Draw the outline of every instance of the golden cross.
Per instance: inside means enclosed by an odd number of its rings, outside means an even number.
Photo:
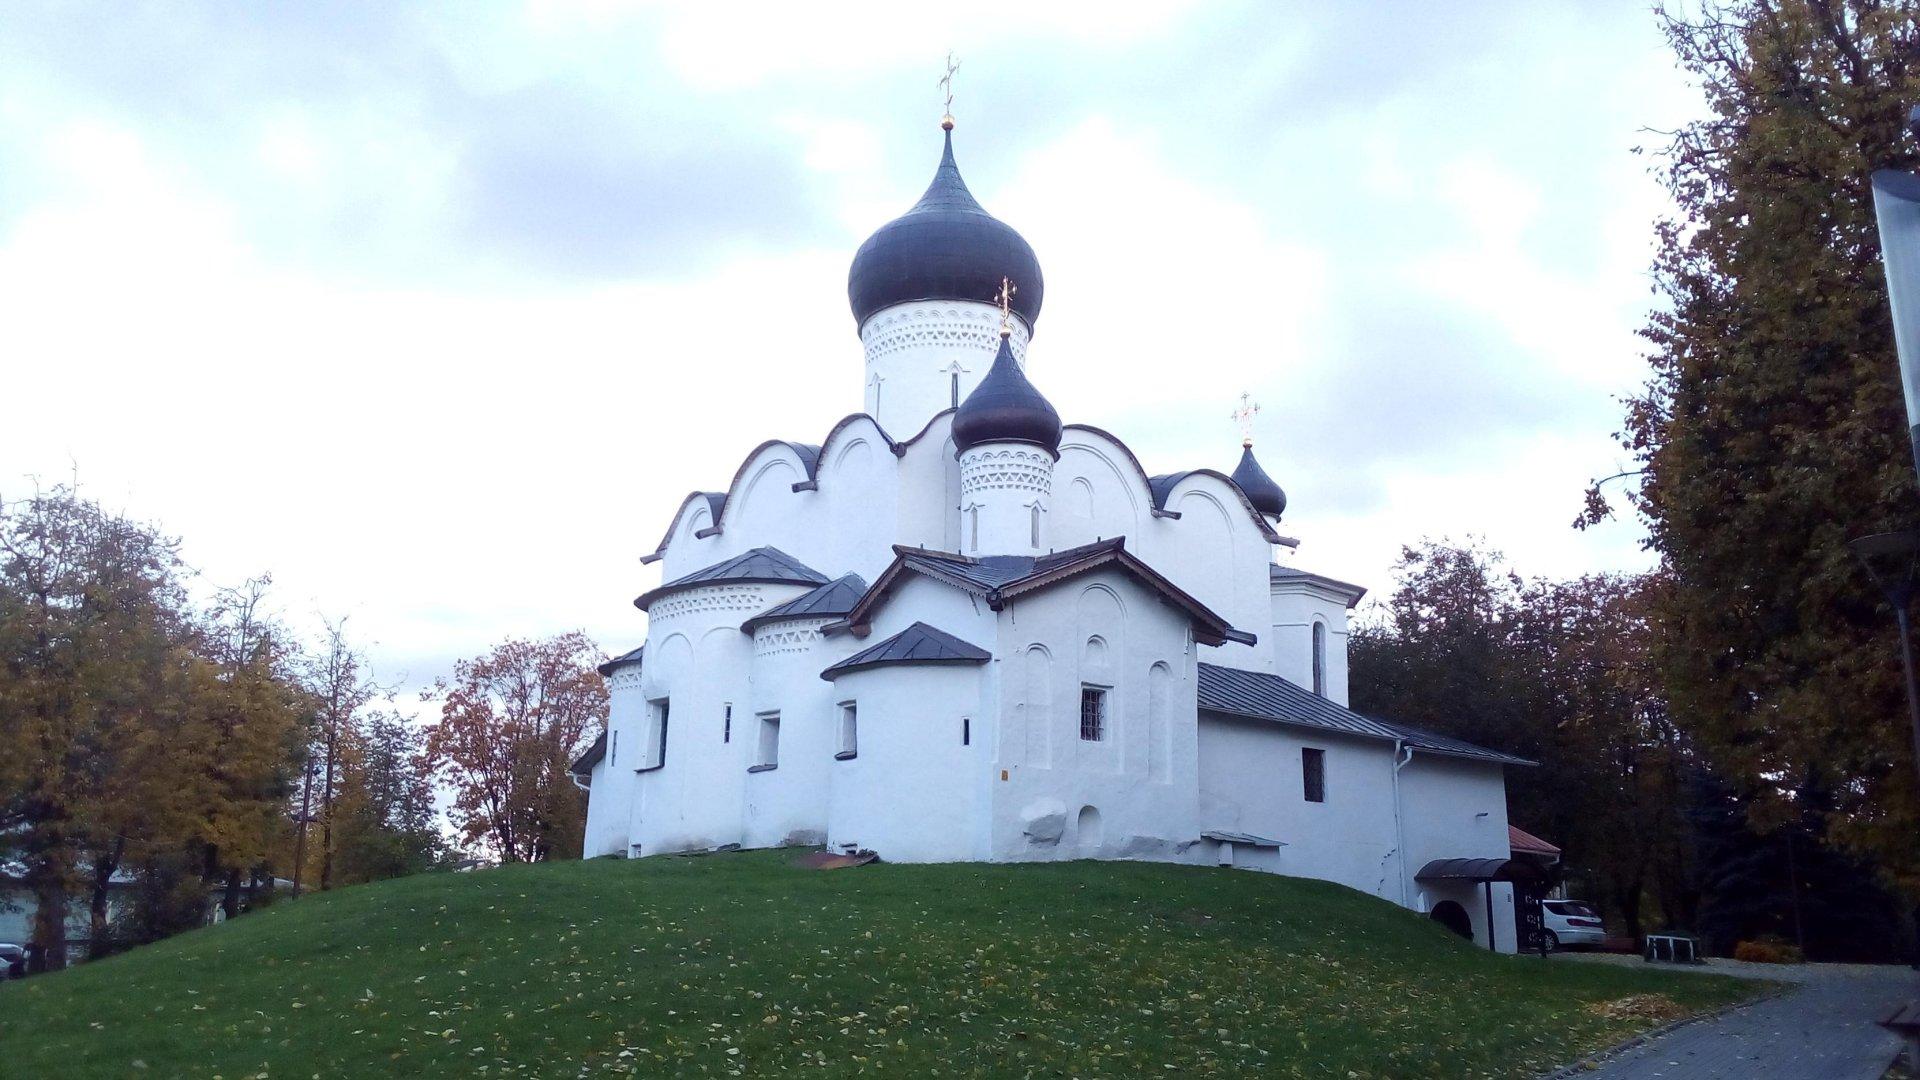
[[[961,65],[955,60],[950,50],[947,55],[945,75],[937,83],[945,95],[945,118],[951,121],[951,107],[953,99],[952,86],[952,78]]]
[[[1017,287],[1011,282],[1010,278],[1003,277],[1002,287],[995,299],[1002,311],[1002,319],[1001,334],[1010,336],[1011,328],[1011,302],[1013,297],[1017,292]]]
[[[1260,406],[1252,401],[1250,393],[1244,392],[1240,396],[1240,407],[1231,414],[1231,418],[1240,426],[1243,437],[1243,446],[1251,447],[1253,440],[1253,423],[1255,415],[1260,411]]]

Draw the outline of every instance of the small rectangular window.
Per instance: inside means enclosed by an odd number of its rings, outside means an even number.
[[[962,746],[970,746],[970,718],[963,717],[962,722]]]
[[[1103,687],[1083,686],[1080,707],[1080,739],[1087,741],[1102,741],[1105,733],[1108,689]]]
[[[1320,803],[1325,802],[1325,753],[1323,749],[1309,748],[1302,748],[1303,797],[1306,801]]]
[[[609,763],[610,767],[617,766],[618,756],[618,731],[613,731],[610,736],[610,759]]]
[[[778,763],[780,725],[780,714],[775,712],[759,714],[759,727],[756,760],[751,771],[764,771],[776,767]]]
[[[838,748],[835,757],[839,760],[850,759],[857,756],[858,745],[857,726],[857,705],[853,702],[844,702],[839,707]]]
[[[642,761],[636,766],[636,771],[646,771],[663,767],[665,763],[670,711],[670,702],[667,698],[648,702],[647,730],[643,737]]]
[[[730,743],[731,737],[731,725],[733,713],[733,705],[730,703],[725,703],[723,707],[723,743]]]

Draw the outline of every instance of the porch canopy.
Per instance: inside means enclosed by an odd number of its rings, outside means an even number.
[[[1480,883],[1499,882],[1540,881],[1546,876],[1537,865],[1523,860],[1488,858],[1452,858],[1433,860],[1424,865],[1415,875],[1415,880],[1424,881],[1457,880]]]

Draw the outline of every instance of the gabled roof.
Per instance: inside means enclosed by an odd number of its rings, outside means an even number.
[[[844,619],[846,625],[857,628],[868,624],[873,614],[908,573],[917,573],[981,597],[996,612],[1017,595],[1040,590],[1082,573],[1110,565],[1125,572],[1189,615],[1198,642],[1216,646],[1228,641],[1256,644],[1255,635],[1234,629],[1226,620],[1125,549],[1123,536],[1041,556],[994,556],[981,558],[895,545],[896,558]]]
[[[1264,720],[1401,743],[1422,751],[1504,764],[1532,765],[1536,762],[1452,738],[1388,722],[1354,712],[1277,675],[1224,667],[1203,662],[1198,664],[1197,702],[1200,710],[1253,719]]]
[[[821,678],[830,681],[840,675],[877,666],[900,664],[982,664],[992,658],[989,653],[972,644],[922,622],[916,622],[903,631],[846,658],[822,671]]]
[[[1364,587],[1287,566],[1269,564],[1269,583],[1293,582],[1314,585],[1345,596],[1347,607],[1353,607],[1368,592]]]
[[[609,676],[616,670],[625,666],[642,664],[644,656],[645,646],[643,645],[635,649],[616,657],[598,666],[596,670],[603,676]]]
[[[848,613],[866,590],[867,583],[856,574],[850,573],[820,586],[800,596],[770,608],[748,619],[740,627],[743,632],[752,633],[760,624],[787,619],[838,617]]]
[[[603,731],[592,745],[569,766],[569,773],[576,776],[590,776],[593,767],[604,758],[606,752],[608,737]]]
[[[636,607],[646,611],[655,600],[672,593],[711,584],[751,582],[818,585],[826,583],[828,578],[776,548],[762,546],[675,579],[643,594],[634,601]]]

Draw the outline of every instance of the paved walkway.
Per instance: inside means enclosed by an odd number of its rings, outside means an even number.
[[[1879,1080],[1902,1046],[1898,1037],[1874,1023],[1900,1002],[1920,997],[1920,976],[1907,967],[1851,965],[1758,966],[1715,960],[1704,971],[1802,984],[1782,996],[1682,1027],[1605,1061],[1598,1069],[1579,1075],[1600,1080],[1722,1080]],[[1614,958],[1569,956],[1579,962],[1608,962]]]

